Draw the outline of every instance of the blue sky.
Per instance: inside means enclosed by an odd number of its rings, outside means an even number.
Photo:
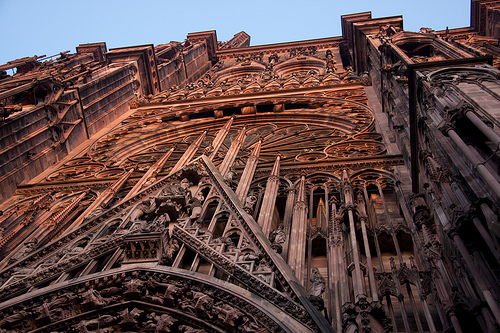
[[[256,45],[335,36],[341,35],[340,15],[371,11],[373,17],[403,15],[405,30],[417,31],[422,27],[429,27],[438,30],[448,28],[468,27],[470,23],[470,0],[387,0],[339,1],[289,0],[219,1],[179,0],[173,1],[87,0],[83,1],[69,0],[0,0],[0,64],[22,57],[37,55],[51,55],[68,50],[74,53],[78,44],[105,41],[108,48],[145,44],[160,44],[172,41],[183,41],[188,33],[216,29],[219,41],[226,41],[236,33],[243,30],[251,36],[251,45]]]

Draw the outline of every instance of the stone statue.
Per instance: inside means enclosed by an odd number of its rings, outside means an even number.
[[[144,215],[144,214],[148,214],[154,211],[156,207],[154,198],[150,200],[145,200],[140,203],[134,210],[131,214],[130,218],[132,222],[136,222],[141,220]]]
[[[190,327],[192,326],[184,325],[180,325],[179,328],[179,332],[188,333],[205,333],[207,332],[203,329],[197,329]]]
[[[252,214],[254,206],[257,201],[257,197],[253,195],[250,195],[246,197],[243,209],[249,214]]]
[[[123,311],[119,312],[118,313],[122,319],[119,323],[120,325],[124,325],[127,329],[127,331],[134,330],[137,328],[136,324],[138,324],[138,319],[143,311],[138,309],[139,308],[134,308],[130,310],[126,307]]]
[[[257,261],[259,258],[259,256],[253,253],[243,253],[245,254],[241,254],[238,258],[238,261]]]
[[[180,247],[177,240],[172,238],[167,241],[164,242],[162,250],[162,258],[161,263],[165,265],[171,265],[173,262],[178,251]]]
[[[188,191],[190,197],[190,193],[189,188],[191,184],[188,179],[185,178],[181,180],[180,184],[172,184],[165,186],[165,187],[162,191],[159,196],[159,198],[176,197],[184,196],[188,195],[187,194]]]
[[[312,275],[310,281],[313,283],[311,289],[311,296],[316,297],[320,297],[321,295],[325,290],[325,280],[324,278],[319,271],[320,270],[316,267],[312,269]]]
[[[234,183],[234,180],[235,172],[233,168],[231,168],[228,172],[226,176],[224,177],[224,181],[229,187],[233,187]]]
[[[144,285],[143,281],[139,279],[134,278],[124,283],[123,284],[124,289],[125,287],[124,295],[134,295],[141,294],[141,291]]]
[[[286,241],[286,237],[285,233],[283,229],[283,224],[280,224],[277,229],[273,230],[270,234],[269,239],[272,243],[271,245],[274,250],[278,253],[280,254],[281,253],[283,249],[283,245]]]
[[[324,277],[320,273],[318,268],[312,268],[312,275],[310,281],[312,282],[311,293],[309,300],[314,307],[319,311],[322,311],[324,308],[324,302],[322,294],[325,290],[325,281]]]
[[[154,329],[155,332],[171,332],[171,326],[178,320],[167,314],[164,314],[158,315],[154,312],[152,313],[147,315],[148,321],[146,324],[146,328],[152,330]]]
[[[105,306],[109,304],[109,301],[103,298],[99,292],[90,287],[91,288],[84,292],[82,296],[83,300],[82,304],[90,304],[95,307],[98,308]]]
[[[24,243],[24,247],[21,253],[20,254],[21,257],[23,257],[34,251],[36,247],[38,242],[36,238],[33,239]]]
[[[196,197],[190,199],[187,204],[188,210],[191,210],[189,218],[191,221],[195,220],[201,215],[202,211],[202,203],[204,199],[203,193],[199,192]]]
[[[89,320],[84,320],[77,324],[77,328],[80,332],[84,333],[89,332],[95,332],[95,330],[99,330],[99,332],[112,332],[110,325],[117,321],[117,317],[109,315],[100,315],[98,318]]]

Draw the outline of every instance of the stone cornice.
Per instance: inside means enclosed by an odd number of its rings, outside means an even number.
[[[342,37],[327,37],[329,38],[324,38],[301,41],[296,41],[292,42],[263,45],[241,48],[229,49],[225,49],[217,50],[216,54],[220,59],[231,58],[236,54],[245,54],[257,52],[263,52],[264,54],[268,54],[288,52],[290,49],[297,48],[314,46],[321,49],[338,47],[339,43],[342,41]]]

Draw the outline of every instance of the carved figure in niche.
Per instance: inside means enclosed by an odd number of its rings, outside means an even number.
[[[324,278],[319,271],[320,270],[316,267],[312,269],[312,275],[310,281],[313,283],[311,289],[311,296],[318,297],[322,296],[321,295],[325,290],[325,280]]]
[[[275,64],[277,63],[279,59],[279,55],[275,53],[273,54],[271,54],[268,59],[269,64]]]
[[[273,230],[270,235],[269,238],[272,244],[271,245],[273,249],[274,250],[279,254],[281,254],[283,249],[283,245],[286,241],[286,237],[285,233],[283,229],[283,224],[280,224],[277,229]]]
[[[235,172],[233,168],[231,168],[228,172],[226,176],[224,177],[224,181],[228,186],[232,188],[234,184],[234,180]]]
[[[140,294],[142,289],[144,285],[144,282],[138,279],[132,279],[123,283],[123,285],[125,289],[124,294],[126,295],[128,295],[135,294],[133,295]]]
[[[257,201],[257,197],[253,195],[251,195],[246,197],[243,209],[249,214],[252,214],[254,206]]]
[[[190,211],[190,215],[189,217],[190,221],[196,220],[201,214],[202,212],[202,203],[204,199],[203,193],[199,192],[196,197],[190,199],[187,204],[188,212]]]
[[[245,254],[241,254],[238,258],[238,261],[257,261],[259,258],[259,256],[254,254],[255,253],[243,253]]]
[[[173,262],[177,253],[178,252],[180,247],[177,240],[172,238],[171,238],[163,243],[162,254],[161,264],[166,265],[171,265]]]
[[[150,223],[147,221],[142,221],[140,222],[140,226],[138,228],[139,233],[142,233],[157,232],[161,231],[168,227],[168,223],[170,222],[170,218],[168,214],[164,213],[158,217],[153,220],[154,221]]]
[[[166,229],[168,229],[169,224],[171,221],[170,216],[166,213],[165,213],[161,215],[153,221],[153,225],[154,231],[162,231]]]
[[[256,261],[257,267],[255,270],[255,272],[269,272],[271,269],[271,263],[261,254],[260,253],[259,258],[257,262]]]
[[[197,329],[190,327],[192,326],[184,325],[180,325],[179,327],[179,331],[185,333],[205,333],[207,332],[203,329]]]
[[[195,308],[192,301],[190,292],[188,292],[181,295],[181,299],[178,301],[178,305],[181,310],[186,311],[193,315],[196,315]]]
[[[19,257],[23,257],[28,255],[28,254],[32,252],[36,249],[38,241],[36,238],[33,238],[33,239],[24,243],[24,247],[21,251]]]
[[[370,86],[372,85],[372,81],[370,76],[368,72],[364,72],[361,76],[361,83],[365,86]]]
[[[244,253],[240,254],[237,261],[238,261],[240,266],[246,270],[248,271],[252,271],[252,264],[248,262],[254,262],[254,266],[257,261],[258,261],[259,257],[253,253]]]
[[[239,327],[240,331],[246,333],[263,333],[270,332],[265,328],[263,328],[254,322],[250,321],[251,320],[247,317],[244,317],[245,323]]]
[[[26,311],[22,310],[9,316],[5,317],[0,320],[0,327],[3,327],[8,324],[12,324],[17,322],[20,321],[24,320],[28,314]]]
[[[83,298],[83,300],[82,304],[87,304],[92,305],[92,306],[97,308],[105,306],[109,304],[109,301],[103,298],[99,292],[93,289],[93,287],[91,287],[81,295],[81,298]]]
[[[210,319],[214,318],[213,317],[212,310],[213,310],[214,302],[213,298],[201,292],[194,291],[190,291],[194,305],[194,307],[195,311],[198,317],[207,317]]]
[[[51,321],[56,321],[62,319],[64,311],[69,309],[67,304],[79,296],[68,295],[70,294],[66,294],[58,298],[53,301],[46,303],[45,302],[40,306],[35,309],[35,312],[39,313],[41,318],[47,318]]]
[[[214,306],[218,314],[218,319],[229,331],[233,331],[235,327],[242,323],[244,315],[241,311],[227,304],[221,303],[223,302],[219,302]]]
[[[322,311],[324,308],[324,301],[321,295],[325,290],[325,280],[323,276],[319,272],[318,268],[312,268],[312,275],[310,281],[313,283],[311,289],[311,294],[309,299],[312,304],[318,311]]]
[[[352,204],[353,197],[352,194],[352,188],[349,183],[345,182],[343,185],[343,189],[344,195],[345,204],[348,206]]]
[[[110,315],[100,315],[98,318],[89,320],[84,320],[79,323],[75,325],[77,329],[80,333],[84,333],[93,332],[97,330],[100,332],[113,332],[114,330],[110,325],[116,322],[118,318]]]
[[[187,178],[183,178],[180,183],[181,184],[172,184],[168,185],[164,188],[160,194],[160,197],[183,196],[191,196],[191,194],[189,190],[189,188],[191,184]]]
[[[172,284],[166,283],[161,283],[154,280],[150,280],[146,283],[148,283],[148,287],[152,288],[156,288],[160,287],[165,288],[165,291],[162,297],[161,304],[165,304],[169,306],[173,306],[178,304],[178,301],[180,297],[183,293],[183,289],[176,286]]]
[[[146,323],[145,328],[149,330],[153,330],[156,332],[171,332],[171,326],[175,324],[174,323],[178,321],[178,320],[174,318],[167,314],[156,315],[155,311],[152,313],[147,315],[148,320],[149,319]]]
[[[116,300],[117,299],[121,296],[117,294],[121,293],[122,289],[123,288],[115,287],[113,286],[113,287],[106,288],[101,290],[100,291],[101,296],[106,297],[106,299]]]
[[[379,33],[376,35],[379,37],[385,36],[389,37],[395,34],[399,31],[399,27],[396,27],[390,24],[384,24],[379,26]]]
[[[145,214],[149,214],[153,212],[156,207],[154,198],[150,200],[145,200],[140,203],[134,210],[131,214],[130,218],[132,222],[136,222],[142,220],[142,218]]]
[[[138,322],[137,318],[140,316],[143,311],[136,308],[130,311],[127,307],[126,309],[120,312],[119,313],[119,314],[122,319],[119,324],[132,324],[133,328]]]
[[[225,246],[225,251],[232,251],[235,249],[235,245],[232,240],[228,237],[220,237],[213,240],[213,243],[220,244],[224,244]]]

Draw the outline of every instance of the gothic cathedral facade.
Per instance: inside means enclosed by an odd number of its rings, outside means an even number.
[[[182,42],[107,49],[106,43],[82,44],[72,53],[19,59],[0,66],[0,211],[0,332],[497,332],[500,328],[500,28],[500,6],[495,1],[471,0],[471,27],[439,31],[423,28],[418,32],[404,31],[402,17],[372,18],[370,12],[342,16],[342,36],[250,47],[250,36],[242,31],[226,42],[217,41],[216,31],[192,33]]]

